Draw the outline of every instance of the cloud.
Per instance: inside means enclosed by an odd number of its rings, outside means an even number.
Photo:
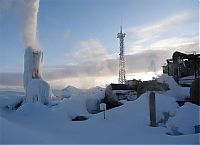
[[[76,77],[68,78],[53,80],[49,81],[49,82],[53,88],[57,88],[62,89],[67,86],[69,85],[74,86],[79,88],[83,88],[85,89],[97,86],[104,87],[106,87],[106,84],[110,84],[110,82],[117,82],[117,77],[115,76],[106,76],[102,77],[101,76],[97,77]]]
[[[23,80],[23,74],[19,72],[0,72],[0,85],[3,86],[22,86]]]
[[[192,50],[198,50],[200,44],[196,43],[191,43],[193,44],[187,44],[178,46],[168,49],[164,49],[156,50],[152,49],[144,50],[140,52],[133,54],[127,55],[125,56],[127,73],[132,73],[151,72],[155,72],[160,71],[167,58],[171,58],[173,53],[176,51],[180,51],[184,53],[191,53],[193,52],[187,50],[191,50],[191,48],[195,48]],[[118,63],[119,63],[118,59],[108,59],[104,60],[91,62],[80,63],[72,65],[65,65],[57,67],[53,65],[51,71],[47,71],[51,69],[46,69],[45,68],[46,72],[44,75],[48,80],[51,79],[55,79],[77,77],[96,77],[111,76],[113,75],[118,76]]]
[[[171,38],[162,39],[155,42],[150,45],[150,48],[155,48],[159,49],[160,47],[160,49],[167,48],[174,48],[179,46],[183,46],[189,44],[194,44],[196,42],[193,38],[183,37],[169,37]]]
[[[176,26],[184,23],[182,22],[186,22],[190,20],[191,20],[192,16],[192,13],[188,12],[182,12],[177,14],[176,14],[166,18],[165,19],[151,25],[145,26],[144,27],[132,28],[127,29],[128,32],[136,34],[137,36],[142,38],[149,37],[150,37],[156,34],[166,31],[170,30],[173,27],[178,27]]]
[[[80,63],[72,65],[61,65],[48,67],[44,67],[44,73],[43,75],[44,79],[51,83],[51,85],[62,88],[68,85],[73,85],[77,87],[86,88],[96,86],[105,86],[105,85],[113,82],[117,82],[118,74],[118,63],[119,63],[118,59],[109,59],[105,60],[99,61]],[[199,43],[195,43],[193,44],[189,44],[183,45],[168,49],[152,50],[144,50],[140,52],[133,54],[125,56],[126,62],[126,67],[127,77],[130,73],[133,78],[135,73],[137,78],[145,79],[145,75],[149,75],[148,71],[149,72],[157,73],[162,70],[161,66],[165,63],[167,58],[171,58],[174,51],[180,51],[184,53],[192,53],[190,48],[196,48],[197,51],[199,47]],[[5,86],[12,86],[23,85],[22,77],[22,73],[9,73],[0,73],[0,82],[1,82],[0,86],[4,85]],[[141,74],[140,76],[137,74]],[[147,77],[150,78],[152,77]]]
[[[127,74],[138,74],[146,72],[155,72],[161,71],[162,67],[161,67],[165,62],[167,58],[171,58],[174,51],[178,51],[190,53],[194,51],[199,51],[199,46],[198,37],[194,32],[188,33],[190,30],[188,26],[187,31],[179,27],[186,24],[191,18],[191,13],[181,13],[167,18],[159,22],[155,23],[151,25],[129,29],[128,34],[129,38],[134,38],[126,46],[126,70]],[[74,59],[76,63],[72,64],[62,65],[58,65],[44,68],[44,79],[48,81],[53,85],[62,86],[73,85],[79,87],[89,87],[99,85],[104,85],[112,82],[117,80],[118,76],[118,59],[115,59],[110,56],[101,42],[97,39],[91,39],[80,42],[75,50],[65,55]],[[0,79],[1,83],[0,86],[4,85],[11,86],[22,85],[22,73],[0,73]],[[67,39],[70,34],[67,32],[63,37]],[[170,33],[175,30],[175,33]]]
[[[108,59],[109,57],[108,52],[107,54],[106,50],[99,40],[95,39],[88,39],[90,40],[80,42],[80,43],[77,49],[76,49],[72,52],[66,55],[69,56],[73,57],[76,61],[81,62],[96,61]]]
[[[197,19],[194,19],[194,14],[190,12],[181,12],[166,18],[160,21],[153,24],[148,25],[144,26],[130,28],[126,29],[127,33],[129,33],[130,40],[127,45],[127,52],[128,54],[141,52],[145,49],[153,49],[157,50],[162,49],[168,49],[172,47],[177,47],[183,45],[189,44],[198,43],[198,34],[197,30],[195,31],[194,27],[196,28],[197,27],[198,29],[198,24],[196,23]]]
[[[112,70],[116,70],[115,67],[119,65],[116,64],[114,67],[113,64],[115,64],[116,60],[106,60],[104,61],[100,61],[84,63],[72,65],[63,65],[58,68],[56,66],[52,66],[52,68],[51,70],[47,69],[46,68],[43,76],[47,79],[49,80],[54,79],[68,78],[73,77],[85,77],[92,76],[90,77],[104,76],[113,74],[115,72]]]

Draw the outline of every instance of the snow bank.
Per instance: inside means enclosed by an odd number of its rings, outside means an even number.
[[[161,94],[156,93],[155,97],[156,103],[156,122],[159,123],[165,123],[167,120],[169,116],[173,116],[175,115],[176,111],[179,107],[177,103],[176,104],[176,100],[172,97]],[[144,108],[142,109],[146,111],[145,115],[146,114],[149,118],[149,92],[147,93],[145,93],[139,97],[140,98],[136,100],[138,105],[143,105],[141,106],[137,106],[140,108]],[[168,116],[166,116],[167,114]]]
[[[190,96],[189,93],[189,88],[185,87],[183,87],[179,86],[173,78],[172,76],[168,76],[167,74],[163,74],[156,80],[159,82],[163,83],[167,83],[169,86],[170,90],[163,93],[163,94],[174,97],[175,98],[178,100],[183,100],[189,96]]]
[[[19,103],[25,99],[25,96],[23,92],[11,91],[0,91],[0,107],[4,108],[7,107],[7,108],[12,110],[16,108],[14,107]]]
[[[18,115],[29,115],[31,116],[36,115],[47,114],[48,110],[49,112],[49,107],[48,107],[44,105],[39,102],[31,103],[28,102],[28,103],[21,104],[23,105],[19,107],[16,112]]]
[[[59,122],[60,120],[68,122],[72,120],[72,118],[74,118],[79,115],[80,116],[85,116],[89,117],[89,113],[88,113],[84,102],[83,101],[83,100],[65,99],[63,99],[61,103],[56,106],[51,107],[44,105],[43,104],[39,102],[31,103],[26,103],[19,107],[15,114],[17,114],[21,116],[26,116],[30,118],[28,119],[32,119],[39,122],[39,120],[46,121],[53,120]]]
[[[61,94],[61,98],[68,98],[70,97],[71,99],[78,100],[83,102],[84,105],[85,103],[88,112],[91,113],[95,113],[99,111],[99,105],[101,101],[101,99],[103,99],[105,95],[105,89],[100,87],[96,87],[88,89],[79,89],[71,86],[67,86],[69,87],[64,88],[60,94]]]
[[[200,106],[193,104],[189,103],[185,103],[185,105],[184,105],[178,109],[176,114],[175,117],[170,118],[168,124],[167,122],[167,127],[169,130],[171,134],[190,134],[195,133],[195,129],[194,126],[196,125],[200,125],[200,119],[199,121],[200,111]]]
[[[89,113],[87,112],[86,105],[83,99],[74,99],[68,98],[70,99],[66,99],[62,100],[62,101],[59,105],[54,108],[54,112],[58,112],[56,113],[61,117],[63,117],[70,121],[71,121],[71,119],[76,117],[77,116],[89,116]]]
[[[173,78],[172,76],[168,76],[167,74],[163,74],[156,80],[159,82],[163,83],[164,82],[168,84],[170,89],[174,89],[179,87],[179,86]]]
[[[103,112],[96,114],[89,114],[87,111],[85,101],[89,98],[81,96],[72,97],[61,100],[59,104],[55,106],[48,106],[44,105],[39,102],[23,104],[16,112],[8,112],[2,109],[2,113],[0,115],[0,139],[1,137],[0,143],[5,144],[3,143],[36,144],[74,144],[184,144],[182,143],[191,144],[198,144],[198,135],[196,134],[181,136],[170,136],[165,134],[167,129],[161,126],[155,127],[150,127],[148,99],[149,94],[147,92],[134,101],[124,101],[124,105],[106,111],[106,120],[103,119]],[[161,120],[163,116],[163,112],[169,112],[172,116],[177,109],[175,99],[168,96],[156,93],[157,119]],[[90,119],[84,121],[71,121],[76,115],[85,116]],[[95,98],[95,91],[93,97],[92,92],[90,98]]]
[[[175,99],[171,97],[165,95],[157,94],[156,97],[156,110],[157,108],[156,113],[157,117],[156,117],[158,122],[165,123],[168,119],[168,117],[173,116],[175,115],[176,111],[179,107],[178,104],[177,104]]]
[[[0,115],[0,128],[1,126],[0,135],[0,144],[8,144],[6,143],[13,144],[27,144],[28,142],[33,144],[35,143],[42,142],[44,139],[44,134],[42,134],[38,131],[35,131],[25,126],[20,125],[15,122],[13,122],[4,118],[3,119]]]

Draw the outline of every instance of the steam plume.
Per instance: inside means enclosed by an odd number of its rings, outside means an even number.
[[[41,0],[21,0],[21,4],[23,8],[22,12],[23,16],[22,18],[23,20],[23,34],[24,44],[26,48],[29,47],[35,48],[34,49],[38,47],[37,32],[37,17],[39,10],[39,1]]]

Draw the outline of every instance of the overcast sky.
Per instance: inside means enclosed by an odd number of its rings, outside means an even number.
[[[166,58],[170,58],[174,51],[180,51],[190,53],[199,51],[199,0],[41,0],[38,15],[38,38],[40,45],[44,52],[45,61],[44,66],[44,78],[50,82],[53,86],[62,87],[69,85],[85,88],[98,85],[101,86],[113,82],[117,82],[118,78],[119,41],[116,37],[122,22],[124,31],[126,33],[125,42],[126,66],[127,76],[130,80],[134,77],[143,79],[144,80],[149,78],[156,73],[161,72],[162,66]],[[0,87],[15,86],[22,85],[23,61],[24,50],[25,50],[22,37],[22,27],[19,9],[21,9],[18,4],[19,0],[0,0],[0,67]]]

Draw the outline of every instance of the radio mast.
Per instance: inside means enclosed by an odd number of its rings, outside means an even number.
[[[120,50],[119,57],[120,55],[119,64],[119,76],[118,83],[121,84],[125,84],[126,81],[125,72],[126,74],[125,70],[125,66],[124,51],[124,38],[126,34],[122,32],[122,24],[120,28],[120,33],[117,34],[117,38],[119,38],[120,42]]]

